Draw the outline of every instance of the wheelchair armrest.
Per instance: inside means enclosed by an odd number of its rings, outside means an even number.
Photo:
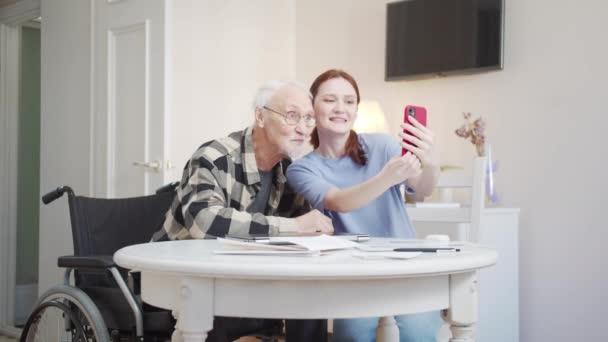
[[[78,256],[71,255],[67,256],[63,256],[58,258],[57,266],[63,268],[67,268],[100,269],[107,269],[116,266],[111,255],[89,256]]]

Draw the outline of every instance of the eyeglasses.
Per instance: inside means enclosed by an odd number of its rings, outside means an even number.
[[[304,124],[308,127],[313,127],[316,122],[315,116],[308,114],[302,115],[294,111],[288,111],[287,113],[283,114],[279,112],[269,108],[263,105],[263,109],[270,111],[279,115],[283,116],[286,124],[291,125],[297,125],[302,118],[304,120]]]

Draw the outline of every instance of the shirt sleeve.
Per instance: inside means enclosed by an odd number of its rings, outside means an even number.
[[[292,232],[297,230],[297,224],[294,219],[275,216],[268,216],[258,213],[253,214],[230,207],[230,203],[227,202],[224,189],[218,181],[227,177],[221,175],[222,171],[215,167],[212,162],[200,156],[200,158],[191,160],[189,170],[189,177],[186,184],[178,194],[185,227],[192,238],[222,237],[228,234],[262,234],[277,235],[282,232]]]
[[[297,193],[304,197],[310,204],[314,208],[322,212],[324,211],[324,197],[327,192],[333,185],[329,183],[322,177],[318,175],[311,169],[297,162],[287,168],[287,182],[294,190]]]

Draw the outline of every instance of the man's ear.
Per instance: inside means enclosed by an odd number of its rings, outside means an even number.
[[[264,116],[261,108],[257,107],[255,110],[255,121],[257,126],[261,128],[265,127],[264,126]]]

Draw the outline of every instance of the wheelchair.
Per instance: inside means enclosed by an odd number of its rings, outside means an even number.
[[[74,255],[58,257],[58,267],[64,268],[64,283],[53,286],[39,298],[22,331],[20,342],[41,341],[94,341],[98,342],[141,341],[170,341],[175,324],[172,312],[143,303],[140,297],[139,273],[121,268],[114,263],[112,255],[119,249],[130,245],[149,242],[152,235],[161,228],[174,197],[178,181],[159,188],[154,195],[128,198],[108,199],[77,196],[69,186],[62,186],[42,196],[43,204],[49,204],[67,193],[74,250]],[[239,336],[229,337],[236,339],[242,336],[254,336],[266,341],[273,341],[282,334],[282,321],[280,325],[274,324],[238,332]],[[72,271],[74,275],[74,285],[69,284]]]

